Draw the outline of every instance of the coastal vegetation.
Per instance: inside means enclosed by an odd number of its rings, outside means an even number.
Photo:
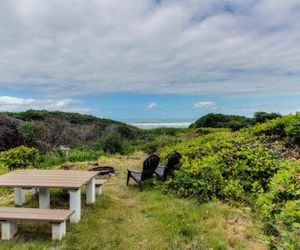
[[[263,123],[269,120],[275,119],[279,117],[281,117],[281,115],[277,113],[257,112],[256,112],[252,118],[247,117],[238,115],[230,115],[220,114],[210,113],[208,114],[203,116],[190,125],[190,128],[199,128],[203,127],[218,128],[229,128],[233,130],[234,131],[238,130],[242,128],[249,127],[259,123]]]
[[[88,215],[87,219],[95,230],[90,237],[96,237],[96,233],[101,234],[100,227],[105,226],[109,229],[102,237],[112,235],[111,239],[103,239],[103,248],[113,247],[121,249],[127,244],[137,249],[139,244],[145,244],[145,249],[187,248],[192,249],[204,248],[223,249],[267,249],[267,246],[274,249],[300,249],[300,156],[299,152],[300,142],[300,113],[282,116],[278,114],[259,112],[252,118],[211,114],[201,118],[188,129],[171,129],[163,128],[151,130],[142,130],[122,123],[106,120],[73,114],[63,113],[55,117],[55,113],[43,111],[42,119],[38,111],[29,111],[29,115],[13,113],[2,116],[0,121],[6,121],[6,132],[0,135],[5,136],[12,135],[11,131],[18,132],[20,145],[10,144],[11,138],[4,140],[6,147],[0,154],[0,163],[1,173],[14,169],[25,168],[51,168],[86,169],[90,167],[85,161],[98,161],[102,164],[110,164],[120,169],[120,175],[113,181],[103,199],[94,209],[95,215]],[[133,188],[124,189],[126,169],[133,166],[140,167],[143,159],[148,154],[154,153],[159,154],[164,162],[170,153],[176,151],[183,155],[180,165],[172,176],[163,184],[154,179],[147,184],[144,193],[140,194]],[[87,236],[83,229],[88,225],[84,222],[80,228],[71,227],[75,234],[68,236],[61,247],[66,249],[72,247],[72,240],[77,241]],[[107,220],[114,217],[119,218],[118,227],[119,236],[114,234],[112,227]],[[141,235],[133,237],[133,232],[138,228],[147,235],[144,243]],[[33,244],[41,247],[46,245],[41,235]],[[94,248],[93,241],[83,240],[89,247]],[[134,243],[128,243],[125,237],[133,238]],[[0,190],[3,195],[9,195],[8,190]],[[238,121],[244,126],[231,126]],[[36,132],[43,127],[43,133]],[[117,207],[116,203],[121,204],[122,209]],[[133,225],[131,232],[129,220]],[[49,136],[53,133],[53,137],[50,141]],[[121,237],[122,233],[128,235]],[[135,219],[134,213],[138,214]]]

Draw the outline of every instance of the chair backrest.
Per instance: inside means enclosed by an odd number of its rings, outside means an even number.
[[[180,154],[177,152],[174,153],[169,156],[165,171],[164,172],[163,180],[165,180],[168,175],[174,170],[175,166],[179,163],[181,158],[182,158],[181,154]]]
[[[158,166],[160,159],[157,155],[151,155],[144,161],[143,166],[142,176],[142,180],[151,179],[155,171]]]

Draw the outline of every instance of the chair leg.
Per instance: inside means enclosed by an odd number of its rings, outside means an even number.
[[[159,181],[162,181],[162,176],[158,175],[160,174],[155,173],[156,176]]]
[[[128,170],[127,179],[127,185],[128,187],[130,176],[130,172]]]
[[[138,183],[140,192],[144,191],[143,190],[142,183],[141,181]]]

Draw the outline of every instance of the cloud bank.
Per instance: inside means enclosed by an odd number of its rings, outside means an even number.
[[[233,96],[258,96],[300,94],[300,2],[296,0],[189,0],[141,0],[137,1],[125,0],[63,0],[1,0],[0,5],[0,87],[25,88],[42,95],[46,95],[50,98],[61,98],[93,94],[121,92],[164,94],[212,95]]]
[[[89,111],[89,109],[81,106],[81,102],[76,100],[68,99],[27,99],[8,96],[0,96],[0,111],[17,111],[29,109],[38,109],[57,110],[73,112],[85,113]]]

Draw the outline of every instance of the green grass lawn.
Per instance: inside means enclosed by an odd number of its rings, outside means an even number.
[[[23,223],[18,226],[18,232],[13,241],[0,242],[1,249],[86,249],[222,249],[269,249],[263,242],[264,236],[259,222],[254,220],[248,210],[232,208],[219,202],[215,202],[201,205],[194,200],[186,200],[163,194],[158,190],[154,190],[153,185],[146,183],[144,192],[140,193],[132,181],[130,186],[126,188],[126,167],[133,167],[138,168],[141,164],[142,157],[113,157],[100,159],[101,164],[116,166],[120,171],[119,175],[111,178],[105,186],[103,195],[99,197],[94,205],[90,206],[83,205],[82,218],[78,224],[67,224],[67,236],[60,242],[51,241],[51,226],[47,224],[32,223]],[[68,194],[62,191],[54,190],[51,194],[51,207],[67,207]],[[1,196],[0,205],[12,204],[12,195]],[[29,197],[26,206],[37,206],[37,197]],[[80,169],[87,168],[85,164],[75,164],[67,167]],[[82,199],[86,198],[83,191]]]

